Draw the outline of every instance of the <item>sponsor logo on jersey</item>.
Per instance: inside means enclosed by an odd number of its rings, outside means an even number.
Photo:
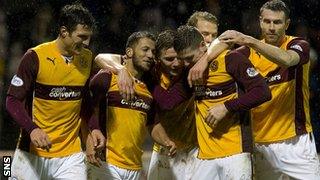
[[[126,105],[128,105],[132,107],[146,109],[144,110],[148,110],[150,109],[150,105],[149,105],[142,99],[136,99],[135,101],[129,102],[123,99],[121,100],[121,104]]]
[[[249,77],[254,77],[258,75],[259,73],[254,69],[256,68],[251,67],[249,68],[247,68],[246,73],[247,73]]]
[[[215,91],[208,89],[207,89],[205,93],[207,95],[205,96],[212,97],[220,96],[224,93],[220,90]]]
[[[301,46],[297,44],[290,46],[290,49],[295,49],[299,51],[303,52],[303,50]]]
[[[11,84],[18,87],[22,86],[24,84],[23,80],[16,75],[14,75],[11,81]]]
[[[267,79],[269,83],[270,82],[277,81],[281,80],[281,75],[279,74],[272,76]]]
[[[76,98],[81,96],[81,91],[68,90],[66,87],[59,87],[55,88],[52,88],[49,94],[49,97],[54,98],[62,99],[71,98]]]

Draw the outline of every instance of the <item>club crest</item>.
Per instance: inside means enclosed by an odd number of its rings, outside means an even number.
[[[215,60],[211,62],[209,66],[209,69],[213,72],[217,71],[218,69],[218,64],[219,64],[217,60]]]

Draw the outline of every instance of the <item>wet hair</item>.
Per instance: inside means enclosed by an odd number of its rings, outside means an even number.
[[[187,22],[187,25],[197,27],[198,20],[201,19],[218,25],[218,21],[216,17],[212,14],[208,12],[204,11],[197,11],[191,15]]]
[[[84,8],[80,3],[74,3],[76,4],[67,5],[62,8],[60,12],[58,23],[59,27],[65,26],[67,29],[67,30],[71,32],[75,30],[76,26],[79,24],[84,25],[91,29],[94,29],[95,22],[94,18],[88,9]]]
[[[269,1],[262,5],[262,7],[260,9],[260,14],[264,11],[262,10],[268,9],[274,11],[283,11],[285,15],[285,18],[288,19],[289,19],[290,14],[290,10],[284,2],[280,0],[272,0],[270,1]]]
[[[156,41],[156,38],[155,37],[151,32],[147,31],[137,31],[139,32],[135,32],[131,34],[127,40],[126,44],[126,48],[133,48],[138,42],[141,38],[146,38],[150,39],[154,41]]]
[[[177,32],[174,38],[174,48],[177,53],[182,51],[188,48],[194,49],[199,47],[199,43],[200,45],[201,41],[204,41],[203,37],[200,33],[195,27],[186,25],[182,25],[184,26],[180,26],[177,30]]]
[[[162,50],[166,50],[170,48],[173,48],[174,42],[175,31],[171,30],[166,30],[162,32],[158,35],[156,42],[156,48],[155,55],[156,59],[159,59],[161,54],[161,53]]]

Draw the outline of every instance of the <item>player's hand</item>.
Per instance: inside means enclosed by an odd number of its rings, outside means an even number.
[[[169,151],[167,155],[171,157],[175,155],[177,150],[177,146],[176,145],[173,141],[169,140],[165,141],[165,145],[164,143],[165,146]]]
[[[207,115],[206,119],[205,117],[205,121],[211,128],[215,128],[222,119],[227,115],[228,111],[224,104],[219,104],[219,105],[209,108]]]
[[[134,81],[133,76],[132,78],[126,68],[122,68],[122,69],[118,71],[118,85],[120,94],[125,100],[129,101],[133,100],[135,96],[134,85]]]
[[[243,33],[233,30],[228,30],[226,31],[219,36],[219,40],[222,42],[229,44],[231,44],[246,45],[247,43],[247,39],[248,41],[249,36],[243,34]]]
[[[102,166],[102,162],[100,156],[102,155],[102,151],[101,150],[97,150],[94,145],[94,143],[92,139],[92,136],[89,135],[86,142],[86,154],[88,162],[98,167],[101,167]]]
[[[105,143],[106,141],[104,136],[100,130],[96,129],[94,129],[90,134],[92,139],[93,145],[95,149],[96,150],[100,150],[104,148],[105,147]]]
[[[31,141],[36,147],[47,150],[48,152],[52,145],[52,144],[48,136],[43,130],[39,128],[35,128],[35,130],[34,128],[30,134],[30,137]]]
[[[208,57],[207,53],[206,52],[205,54],[200,57],[200,58],[193,66],[189,71],[187,79],[188,81],[189,86],[192,87],[192,85],[198,84],[200,83],[201,85],[204,81],[204,73],[206,70],[208,66],[207,56]]]

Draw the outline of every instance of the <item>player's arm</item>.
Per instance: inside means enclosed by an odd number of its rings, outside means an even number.
[[[146,125],[148,129],[151,136],[155,142],[167,148],[169,151],[168,155],[171,156],[173,156],[176,152],[176,146],[174,142],[170,139],[162,125],[161,125],[157,110],[156,105],[154,100],[151,105],[151,107],[147,115],[147,123]]]
[[[94,122],[99,122],[99,103],[105,98],[108,88],[109,90],[111,79],[111,73],[107,71],[100,71],[99,73],[94,76],[90,82],[89,87],[90,91],[92,95],[92,102],[93,112],[90,119],[94,119]],[[89,135],[86,142],[86,153],[88,161],[93,164],[97,166],[101,166],[101,157],[99,157],[100,153],[103,149],[97,145],[100,143],[96,140],[95,139],[95,135],[96,137],[97,133],[101,133],[100,129],[99,132],[93,130]],[[102,140],[103,145],[102,147],[105,145],[105,137],[103,141]]]
[[[308,56],[309,52],[309,44],[305,41],[300,39],[299,41],[295,41],[294,43],[290,43],[288,50],[285,50],[275,46],[263,42],[250,36],[241,33],[233,30],[230,30],[225,32],[220,36],[220,40],[223,42],[230,43],[235,43],[240,45],[244,45],[252,48],[260,53],[268,59],[273,62],[281,66],[288,67],[297,65],[299,63],[304,63],[299,61],[306,61],[306,56]]]
[[[100,129],[99,122],[95,106],[95,100],[91,95],[89,89],[89,79],[84,87],[83,96],[81,110],[82,126],[81,126],[83,142],[87,141],[88,136],[91,136],[94,146],[97,149],[103,148],[105,145],[105,138],[102,133]]]
[[[231,51],[225,58],[227,72],[234,78],[238,86],[239,87],[244,90],[244,94],[239,94],[238,98],[232,99],[213,107],[209,108],[207,116],[205,122],[212,127],[214,127],[230,112],[235,112],[243,110],[249,110],[271,99],[271,93],[269,88],[264,78],[256,71],[254,67],[248,59],[240,53],[235,51]]]
[[[120,95],[127,100],[131,100],[134,99],[135,94],[134,87],[134,80],[125,67],[120,63],[125,59],[123,56],[116,54],[103,53],[97,55],[94,61],[100,68],[108,70],[118,75],[118,84]]]
[[[109,70],[117,75],[120,70],[125,69],[125,67],[121,64],[122,58],[122,56],[118,54],[102,53],[101,53],[97,55],[94,60],[95,62],[100,68]]]
[[[35,124],[32,120],[26,109],[25,102],[27,98],[32,96],[34,89],[34,85],[37,76],[39,63],[38,57],[34,51],[30,50],[25,53],[25,54],[22,58],[21,62],[19,66],[17,74],[12,78],[10,87],[7,94],[6,103],[6,108],[9,113],[22,129],[24,129],[30,136],[31,141],[35,146],[40,148],[49,150],[51,147],[51,142],[47,134]]]
[[[156,124],[152,127],[151,134],[151,136],[155,142],[163,146],[164,147],[168,148],[169,151],[168,156],[172,156],[175,155],[176,151],[176,145],[168,136],[165,130],[161,124],[160,122]]]
[[[251,62],[244,56],[242,54],[235,51],[232,51],[226,58],[226,62],[227,70],[234,78],[240,88],[244,90],[244,94],[239,95],[239,97],[235,99],[227,101],[224,103],[229,112],[230,111],[233,112],[241,110],[249,110],[271,99],[271,93],[266,81],[255,69]]]
[[[198,82],[201,82],[205,79],[204,74],[207,68],[209,63],[216,58],[225,50],[229,48],[229,46],[227,43],[221,42],[220,42],[218,38],[211,43],[207,50],[207,51],[197,62],[189,71],[188,78],[187,76],[189,86],[192,87],[192,85]]]

